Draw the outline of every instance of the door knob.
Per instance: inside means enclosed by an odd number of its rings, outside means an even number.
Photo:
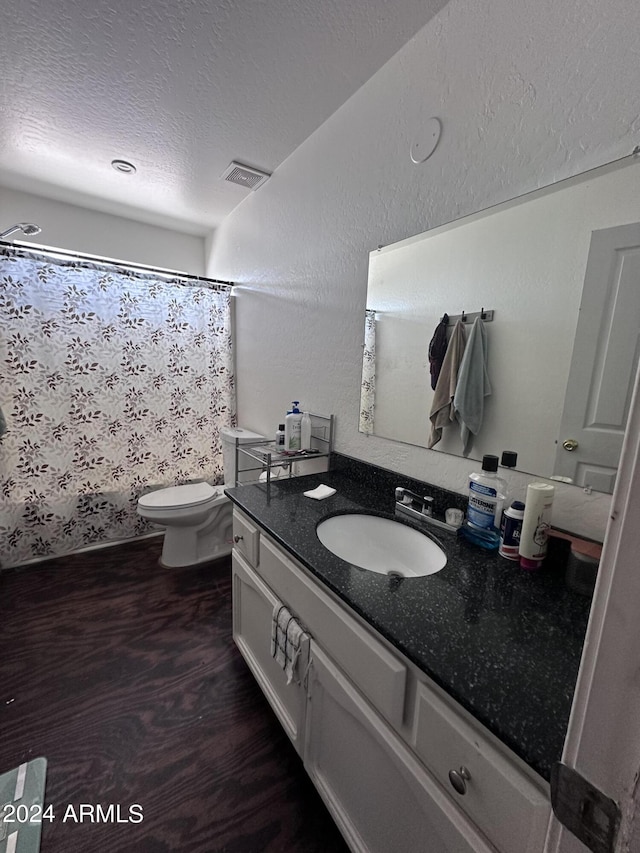
[[[467,789],[466,782],[470,780],[471,776],[468,769],[462,765],[459,770],[450,770],[448,775],[450,782],[458,794],[463,795],[465,794]]]
[[[235,535],[233,538],[234,543],[238,544],[239,542],[243,540],[243,536],[239,535]]]
[[[578,448],[579,444],[577,440],[573,439],[566,439],[562,444],[563,448],[567,451],[571,452]]]

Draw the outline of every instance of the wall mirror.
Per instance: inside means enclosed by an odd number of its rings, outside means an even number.
[[[468,453],[468,459],[481,459],[483,454],[514,450],[518,455],[517,470],[612,493],[639,355],[640,303],[640,159],[637,148],[632,155],[556,184],[375,251],[370,254],[360,424],[361,431],[413,445],[428,447],[432,398],[427,346],[442,316],[493,310],[493,320],[486,325],[488,348],[487,363],[492,392],[485,400],[482,426]],[[444,430],[442,440],[430,451],[464,455],[459,429],[455,424]]]

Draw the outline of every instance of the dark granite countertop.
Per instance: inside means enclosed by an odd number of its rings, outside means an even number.
[[[452,533],[436,529],[428,530],[447,552],[447,564],[442,571],[426,577],[394,579],[354,567],[334,556],[320,544],[314,529],[323,518],[336,513],[364,511],[394,517],[394,485],[416,486],[416,481],[342,456],[335,468],[323,474],[273,481],[269,490],[264,483],[226,489],[231,501],[263,527],[280,545],[534,769],[549,781],[552,763],[560,760],[580,659],[591,599],[570,588],[565,579],[568,544],[565,552],[551,553],[539,571],[523,572],[516,563],[472,547]],[[333,486],[338,493],[318,502],[301,494],[321,483]],[[437,505],[464,505],[461,496],[431,488]]]

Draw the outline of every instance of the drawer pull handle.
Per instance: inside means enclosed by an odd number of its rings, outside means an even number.
[[[239,535],[235,535],[233,538],[234,543],[238,544],[242,539],[243,541],[243,536]]]
[[[458,771],[454,770],[449,770],[449,779],[451,784],[458,794],[463,795],[465,794],[467,789],[466,782],[470,780],[471,776],[467,768],[463,766]]]

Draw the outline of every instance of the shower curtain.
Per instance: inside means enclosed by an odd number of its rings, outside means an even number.
[[[230,313],[230,288],[205,281],[134,270],[115,264],[65,258],[55,254],[0,246],[0,405],[8,428],[0,440],[0,566],[7,567],[37,558],[64,554],[92,544],[132,537],[151,529],[136,513],[137,497],[151,488],[200,480],[222,483],[221,427],[235,425],[235,394]]]
[[[376,327],[375,310],[366,309],[365,314],[365,329],[363,355],[363,365],[361,385],[361,399],[359,421],[359,431],[365,433],[372,434],[374,429],[375,401],[375,385]]]

